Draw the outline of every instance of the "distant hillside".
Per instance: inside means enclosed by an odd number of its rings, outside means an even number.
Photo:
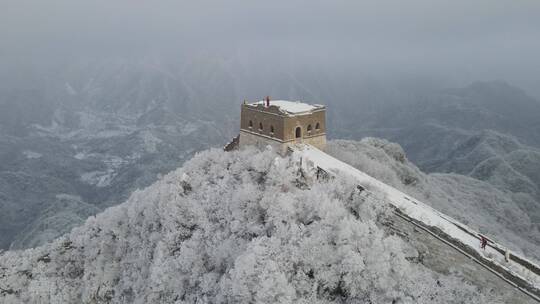
[[[411,159],[418,160],[422,163],[427,162],[436,157],[447,158],[442,154],[450,145],[467,137],[486,130],[491,130],[511,136],[517,137],[519,141],[531,146],[540,147],[540,101],[528,96],[521,90],[502,82],[477,82],[463,88],[444,90],[440,92],[419,96],[417,100],[413,102],[393,103],[389,104],[381,103],[379,109],[375,111],[364,111],[360,106],[355,113],[359,116],[356,121],[350,120],[342,129],[337,129],[342,138],[347,137],[358,138],[366,135],[386,137],[399,143],[411,154]],[[417,156],[421,149],[428,146],[428,142],[444,145],[439,153],[433,149]],[[430,156],[427,160],[422,156]]]
[[[382,104],[377,111],[363,114],[361,108],[357,111],[359,119],[349,121],[337,132],[341,137],[359,139],[365,136],[381,137],[400,144],[407,153],[410,160],[423,170],[429,172],[454,173],[465,175],[487,182],[504,192],[511,192],[521,209],[526,213],[536,225],[540,227],[540,191],[540,174],[540,101],[531,98],[522,91],[503,82],[476,82],[464,88],[447,90],[434,94],[425,96],[416,102],[397,104]]]

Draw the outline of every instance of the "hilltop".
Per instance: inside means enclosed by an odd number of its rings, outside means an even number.
[[[144,190],[134,192],[128,201],[87,220],[83,226],[47,245],[24,251],[7,251],[0,256],[0,266],[5,273],[0,279],[1,296],[7,302],[135,302],[193,302],[197,299],[204,302],[264,302],[269,303],[308,302],[323,303],[360,301],[406,303],[432,303],[493,302],[499,295],[492,295],[491,287],[475,286],[456,273],[440,273],[412,260],[418,259],[418,251],[401,238],[386,231],[381,223],[389,216],[388,206],[364,197],[356,191],[356,185],[335,181],[311,182],[302,178],[294,159],[278,157],[271,149],[261,153],[249,149],[231,153],[213,150],[200,153],[182,167]]]
[[[481,269],[446,249],[445,245],[429,242],[423,235],[397,231],[387,224],[393,221],[388,204],[364,195],[357,190],[356,184],[334,179],[318,181],[303,177],[294,157],[280,157],[272,150],[262,151],[248,149],[230,153],[214,150],[199,153],[181,168],[167,175],[148,188],[134,192],[126,202],[88,219],[85,224],[53,242],[34,249],[4,252],[0,257],[0,266],[5,273],[0,279],[1,297],[7,302],[70,302],[97,303],[193,302],[198,299],[204,302],[255,302],[278,303],[297,302],[336,303],[360,301],[406,303],[494,303],[510,299],[525,304],[528,300]],[[364,159],[355,165],[371,166],[371,171],[387,172],[378,176],[381,180],[407,176],[404,172],[412,170],[408,176],[426,178],[421,174],[417,174],[396,145],[381,140],[371,139],[354,143],[357,149],[345,148],[346,142],[331,143],[331,154],[355,153]],[[392,174],[389,168],[399,164],[403,167]],[[392,159],[382,166],[381,158]],[[409,186],[416,183],[404,178]]]

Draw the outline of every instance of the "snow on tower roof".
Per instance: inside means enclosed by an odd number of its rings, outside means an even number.
[[[299,114],[313,111],[315,110],[324,108],[324,106],[315,104],[313,105],[305,103],[298,101],[274,100],[270,100],[270,105],[279,107],[282,111],[287,112],[291,114]],[[254,106],[261,105],[265,105],[266,101],[262,100],[257,102],[248,104]]]

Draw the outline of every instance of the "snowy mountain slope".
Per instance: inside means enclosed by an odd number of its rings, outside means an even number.
[[[224,136],[215,124],[175,116],[176,120],[162,121],[163,115],[154,115],[155,123],[142,115],[141,119],[121,117],[104,113],[75,112],[83,121],[80,126],[70,128],[63,123],[66,113],[59,112],[53,124],[46,126],[36,125],[32,127],[30,135],[23,137],[5,136],[0,138],[0,227],[0,248],[25,248],[51,240],[79,225],[87,218],[86,205],[94,206],[93,210],[99,211],[126,199],[133,190],[147,186],[154,182],[159,174],[167,173],[180,165],[197,151],[219,142]],[[55,212],[64,212],[66,207],[72,210],[63,214],[67,216],[71,211],[73,225],[55,224],[58,219],[51,210],[59,205],[57,196],[65,194],[80,198],[69,205],[60,208]],[[43,231],[30,228],[51,223],[46,234],[41,235]]]
[[[441,155],[439,159],[434,159],[426,155],[426,161],[422,161],[422,167],[429,172],[436,172],[455,173],[465,175],[488,182],[499,189],[532,196],[536,201],[540,201],[539,191],[540,187],[540,177],[537,172],[540,164],[540,150],[536,148],[522,144],[516,137],[489,130],[485,130],[477,133],[469,133],[459,138],[448,138],[449,143],[436,147],[426,147],[423,153],[429,154],[431,149],[439,149],[445,151],[440,153],[433,153]],[[432,136],[452,137],[448,133],[440,132],[433,132]],[[428,142],[437,142],[429,137],[424,145],[429,146]],[[524,209],[534,213],[537,208],[528,208]],[[415,157],[419,157],[417,152]]]
[[[478,247],[479,233],[448,216],[434,209],[412,197],[325,153],[312,146],[299,144],[293,149],[296,156],[302,158],[306,171],[317,172],[321,169],[327,174],[333,175],[339,172],[345,176],[338,176],[341,181],[346,179],[354,181],[361,187],[361,191],[368,191],[378,196],[381,201],[387,201],[396,208],[399,216],[409,220],[420,228],[432,231],[433,235],[450,245],[455,244],[457,250],[463,249],[464,253],[470,254],[495,273],[499,272],[508,282],[515,282],[535,299],[540,302],[540,267],[533,262],[508,250],[507,248],[491,240],[485,250]]]
[[[538,166],[538,149],[540,145],[540,101],[527,95],[524,91],[501,81],[476,82],[462,88],[449,89],[419,96],[412,102],[382,103],[379,108],[373,109],[361,107],[347,109],[348,113],[342,113],[342,108],[337,108],[340,126],[332,126],[338,138],[360,139],[367,136],[384,138],[401,145],[413,163],[426,172],[455,173],[466,175],[489,182],[500,189],[532,196],[539,203],[538,190],[540,180],[536,174]],[[533,205],[523,205],[522,209],[534,213],[538,208]],[[356,119],[343,120],[343,117],[356,116]]]
[[[454,149],[451,156],[447,160],[437,164],[437,172],[452,172],[467,175],[480,180],[486,181],[500,189],[519,194],[531,196],[537,203],[530,206],[524,206],[524,210],[534,216],[536,223],[540,224],[540,215],[537,207],[540,203],[540,150],[529,146],[523,145],[513,137],[490,131],[486,131],[471,138]]]
[[[422,143],[411,149],[415,144],[407,144],[413,155],[425,159],[420,162],[428,171],[441,173],[431,174],[429,179],[414,177],[421,182],[416,187],[427,195],[440,189],[445,193],[440,194],[430,194],[436,198],[431,201],[439,210],[458,218],[465,223],[485,228],[487,225],[503,223],[504,230],[497,232],[504,235],[506,229],[519,230],[519,234],[538,243],[540,224],[540,197],[539,193],[540,181],[539,171],[540,154],[538,149],[521,144],[515,137],[488,130],[477,133],[462,133],[457,139],[440,127],[433,127],[423,132],[412,132],[407,135]],[[447,196],[456,197],[455,201],[461,201],[460,208],[448,208]],[[531,248],[526,254],[538,258],[538,249]],[[468,210],[464,216],[456,214],[455,210]],[[506,243],[515,243],[516,237],[509,236]],[[486,231],[495,231],[491,227]],[[422,153],[414,151],[418,148]],[[456,187],[461,189],[456,192]],[[399,139],[402,142],[407,139]],[[347,157],[352,161],[353,157]],[[467,179],[464,175],[472,178]]]
[[[55,239],[65,231],[71,230],[71,228],[79,226],[89,217],[95,215],[101,211],[97,206],[83,202],[80,197],[65,194],[61,194],[56,196],[56,201],[45,209],[39,212],[38,217],[28,226],[17,234],[15,241],[11,244],[11,248],[21,248],[36,247]]]
[[[3,302],[13,303],[32,302],[64,303],[69,302],[96,303],[187,303],[191,302],[282,303],[347,303],[362,302],[385,303],[496,303],[513,295],[511,290],[494,290],[488,286],[475,286],[465,282],[459,272],[437,273],[416,262],[418,254],[405,240],[386,232],[383,224],[391,214],[385,204],[363,196],[354,183],[339,181],[318,182],[303,179],[295,159],[279,157],[270,150],[260,152],[248,149],[243,151],[228,153],[216,150],[200,153],[180,169],[168,175],[147,189],[135,192],[127,202],[88,219],[84,225],[51,243],[34,249],[4,252],[0,257],[0,296]]]
[[[500,190],[490,184],[466,176],[455,174],[442,174],[438,173],[426,174],[422,172],[408,160],[402,148],[398,145],[381,139],[367,138],[360,141],[335,140],[330,142],[327,149],[327,153],[378,179],[379,180],[429,204],[436,209],[454,218],[480,232],[491,236],[508,246],[516,252],[522,252],[527,256],[540,260],[540,232],[532,217],[534,214],[522,208],[523,205],[534,203],[534,199],[529,196]]]

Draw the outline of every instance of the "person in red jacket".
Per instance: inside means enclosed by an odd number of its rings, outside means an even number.
[[[480,245],[481,249],[484,249],[484,251],[487,244],[487,238],[483,237],[485,236],[480,235]]]

